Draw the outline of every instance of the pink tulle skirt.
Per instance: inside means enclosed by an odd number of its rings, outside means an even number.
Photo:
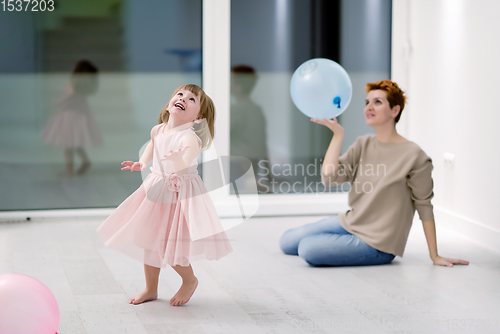
[[[102,145],[102,137],[98,126],[91,112],[71,109],[67,109],[59,112],[46,124],[40,135],[40,139],[46,144],[64,148],[74,148],[94,146],[98,146]]]
[[[193,261],[204,259],[209,260],[218,260],[233,250],[225,233],[212,201],[198,173],[188,173],[184,175],[171,174],[167,173],[163,174],[152,168],[153,172],[149,174],[139,188],[120,204],[115,210],[99,227],[97,231],[104,241],[106,246],[128,255],[151,266],[160,268],[177,265],[187,266]]]

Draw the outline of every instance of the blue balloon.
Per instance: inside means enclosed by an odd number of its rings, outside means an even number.
[[[323,58],[315,58],[305,62],[297,68],[292,77],[290,85],[290,91],[293,102],[302,113],[312,118],[321,119],[332,119],[342,114],[349,104],[352,96],[352,83],[346,71],[337,63],[331,60]]]

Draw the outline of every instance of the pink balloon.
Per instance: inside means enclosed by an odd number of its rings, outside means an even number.
[[[34,278],[27,275],[10,273],[8,274],[0,275],[0,333],[5,334],[55,334],[59,326],[60,316],[58,305],[56,299],[48,288],[41,282]]]

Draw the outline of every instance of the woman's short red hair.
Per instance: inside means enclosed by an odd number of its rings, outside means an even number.
[[[395,124],[399,121],[407,99],[403,92],[396,83],[390,80],[383,80],[373,83],[367,83],[365,89],[367,93],[373,90],[382,90],[386,91],[387,99],[389,103],[391,110],[394,106],[398,105],[400,106],[400,110],[398,114],[395,119]]]

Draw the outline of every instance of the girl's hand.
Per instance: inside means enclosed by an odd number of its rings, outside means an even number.
[[[130,169],[130,171],[143,171],[145,170],[147,165],[143,163],[139,162],[127,161],[125,161],[120,164],[126,166],[126,167],[120,169],[122,170],[126,170]]]
[[[437,265],[445,266],[449,267],[453,267],[453,264],[457,264],[468,265],[469,263],[468,261],[457,259],[444,258],[440,256],[436,256],[436,257],[432,259],[434,264]]]
[[[171,151],[161,159],[159,160],[162,161],[169,160],[176,161],[180,160],[189,146],[184,146],[183,148],[176,150]]]
[[[334,132],[334,134],[342,134],[344,133],[344,129],[338,123],[336,118],[332,119],[334,120],[322,118],[322,120],[313,118],[310,120],[316,123],[321,124],[326,126]]]

